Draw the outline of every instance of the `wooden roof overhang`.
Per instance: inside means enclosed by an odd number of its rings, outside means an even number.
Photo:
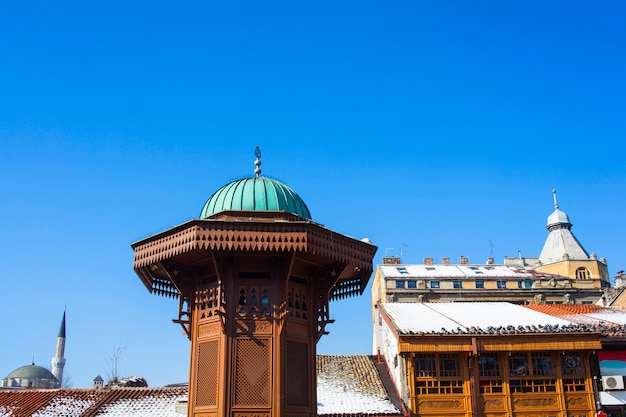
[[[461,352],[475,353],[484,352],[558,351],[583,350],[600,350],[602,346],[599,333],[579,333],[527,334],[503,335],[468,334],[456,335],[399,335],[398,353]]]
[[[132,244],[134,252],[134,269],[148,290],[160,295],[177,296],[179,292],[168,265],[191,268],[210,263],[213,257],[225,254],[258,254],[285,253],[294,254],[298,260],[323,270],[341,270],[336,276],[328,277],[334,283],[330,289],[330,299],[341,298],[362,294],[373,271],[372,260],[377,248],[372,244],[337,233],[314,222],[294,216],[282,216],[278,218],[243,212],[217,219],[213,218],[192,220]]]

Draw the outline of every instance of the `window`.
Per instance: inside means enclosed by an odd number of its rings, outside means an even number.
[[[405,288],[405,281],[403,280],[397,280],[395,281],[396,285],[396,288]]]
[[[555,372],[553,367],[552,354],[549,352],[521,352],[519,353],[512,353],[509,359],[510,388],[512,393],[527,393],[556,392],[556,380],[553,376]]]
[[[435,289],[440,288],[440,282],[438,281],[431,281],[430,284],[430,288],[431,288]]]
[[[482,280],[479,280],[475,281],[475,288],[484,288],[484,281]]]
[[[578,375],[582,376],[583,372],[581,364],[581,358],[579,352],[565,352],[561,357],[561,363],[562,371],[563,375]]]
[[[479,389],[481,394],[489,393],[503,393],[503,385],[502,376],[500,370],[500,366],[499,355],[496,353],[487,353],[479,355],[478,359],[479,379]]]
[[[510,376],[528,376],[530,372],[529,368],[529,364],[528,357],[526,353],[517,353],[519,354],[514,354],[510,356],[509,361],[510,372]]]
[[[587,280],[592,278],[588,269],[584,267],[578,267],[576,271],[576,278],[580,280]]]
[[[452,354],[439,354],[439,377],[453,377],[461,375],[459,360],[458,355]]]
[[[408,273],[407,269],[405,268],[407,267],[397,267],[397,271],[401,274],[403,275],[407,275]]]
[[[498,281],[497,282],[497,288],[504,289],[506,288],[506,281],[500,280]]]
[[[519,289],[526,288],[527,289],[532,288],[532,281],[528,280],[518,280],[517,285],[518,285],[517,288],[521,288]]]
[[[455,280],[453,283],[453,287],[456,289],[460,289],[464,288],[462,286],[462,282],[458,280]]]
[[[498,355],[494,353],[495,354],[482,354],[478,357],[479,377],[500,377],[500,368],[498,359]]]
[[[421,377],[437,377],[436,366],[436,354],[419,354],[421,355],[416,355],[415,362],[416,376]]]
[[[533,352],[531,355],[532,359],[533,369],[533,375],[538,376],[549,376],[554,375],[554,370],[553,370],[551,354],[548,352]]]
[[[416,281],[414,280],[410,280],[406,283],[408,283],[408,288],[416,288]]]
[[[416,354],[414,358],[415,382],[416,392],[419,394],[463,394],[463,383],[460,357],[456,354]]]

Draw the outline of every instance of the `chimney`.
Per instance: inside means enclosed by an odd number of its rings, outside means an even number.
[[[446,257],[444,258],[442,258],[442,264],[445,265],[449,265],[450,263],[450,258]]]
[[[398,257],[384,257],[383,260],[383,264],[401,264],[401,259]]]
[[[487,264],[494,264],[494,259],[493,257],[489,257],[488,259],[487,257]]]
[[[463,256],[460,259],[460,264],[463,265],[467,265],[468,263],[468,258]]]
[[[424,263],[426,265],[432,265],[433,263],[433,258],[424,258],[423,264]]]

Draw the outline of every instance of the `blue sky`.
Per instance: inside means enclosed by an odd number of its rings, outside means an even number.
[[[560,208],[569,214],[574,233],[587,250],[607,259],[611,276],[626,266],[624,247],[626,166],[623,141],[626,135],[626,3],[617,1],[491,2],[253,2],[49,2],[23,1],[0,4],[0,256],[0,335],[0,378],[32,360],[45,367],[50,364],[63,311],[67,307],[66,371],[75,387],[90,387],[96,374],[106,375],[114,348],[124,346],[119,365],[121,375],[143,375],[152,386],[187,381],[189,341],[171,321],[177,314],[177,301],[150,295],[133,271],[131,243],[198,216],[206,199],[226,182],[253,175],[254,147],[262,147],[263,174],[288,184],[306,201],[314,220],[334,230],[357,238],[368,237],[378,248],[375,264],[387,253],[401,256],[406,263],[421,263],[424,257],[469,257],[470,262],[482,263],[492,254],[500,263],[505,256],[538,256],[546,237],[545,222],[552,209],[551,188],[557,188]],[[337,320],[318,344],[318,353],[370,353],[370,293],[359,297],[331,304],[331,315]]]

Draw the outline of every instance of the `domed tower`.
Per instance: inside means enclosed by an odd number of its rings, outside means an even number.
[[[150,292],[179,298],[178,318],[174,321],[181,324],[191,342],[191,354],[188,416],[316,416],[316,343],[326,331],[326,325],[332,322],[329,315],[329,300],[359,295],[363,292],[373,269],[372,260],[377,248],[368,242],[354,239],[325,228],[312,220],[307,206],[297,193],[283,183],[261,176],[260,150],[256,149],[255,177],[234,181],[220,188],[205,203],[198,218],[132,244],[135,253],[134,269]]]
[[[556,196],[556,190],[552,189],[555,211],[548,216],[546,227],[549,233],[539,258],[541,264],[536,270],[572,278],[574,287],[587,288],[602,288],[611,286],[606,262],[602,257],[599,261],[593,252],[590,256],[571,231],[572,225],[567,214],[559,209]]]

